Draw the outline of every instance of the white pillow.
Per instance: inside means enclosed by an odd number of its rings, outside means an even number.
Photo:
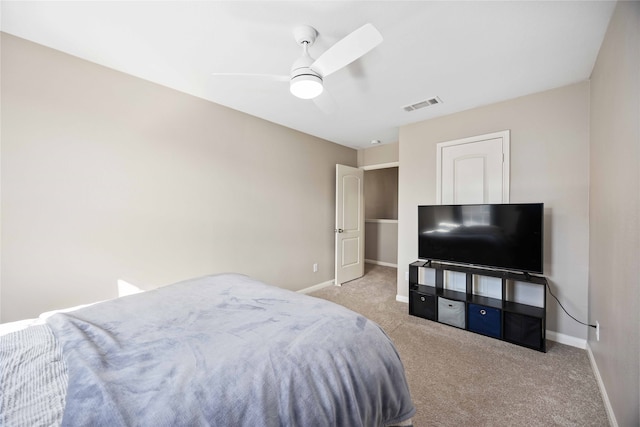
[[[9,322],[0,324],[0,336],[2,336],[14,332],[24,329],[30,326],[43,323],[43,322],[38,319],[25,319],[19,321]]]
[[[64,313],[73,311],[90,306],[102,301],[100,301],[92,303],[86,304],[55,310],[44,312],[39,315],[39,319],[43,321],[43,322],[48,318],[55,314],[60,313]]]

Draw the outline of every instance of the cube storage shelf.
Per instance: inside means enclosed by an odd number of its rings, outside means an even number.
[[[505,341],[546,353],[546,291],[547,281],[545,277],[504,271],[431,262],[417,261],[409,265],[409,314]],[[543,294],[542,307],[534,306],[505,300],[508,280],[528,283],[543,286]],[[477,295],[473,293],[473,275],[500,278],[502,286],[501,299]],[[444,271],[452,271],[466,273],[466,292],[444,289]],[[419,283],[419,271],[422,267],[435,269],[435,287]]]

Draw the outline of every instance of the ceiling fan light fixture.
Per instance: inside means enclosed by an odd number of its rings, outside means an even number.
[[[320,95],[323,91],[323,85],[322,80],[319,76],[311,74],[303,74],[295,76],[291,79],[290,88],[290,92],[295,96],[302,99],[311,99]]]

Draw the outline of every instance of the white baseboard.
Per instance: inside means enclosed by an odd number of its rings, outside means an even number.
[[[587,344],[586,340],[556,332],[547,330],[546,333],[546,338],[552,341],[582,349],[586,349]]]
[[[334,280],[330,280],[310,287],[299,290],[297,292],[304,294],[310,293],[321,289],[330,286],[334,285]]]
[[[586,348],[589,359],[599,388],[602,396],[605,409],[611,427],[619,427],[609,399],[603,382],[600,374],[594,356],[590,347],[587,342]]]
[[[375,264],[377,265],[389,267],[397,268],[397,264],[394,264],[381,261],[365,259],[365,263]]]
[[[396,301],[402,302],[404,303],[408,303],[409,301],[409,300],[408,296],[406,296],[396,295]]]

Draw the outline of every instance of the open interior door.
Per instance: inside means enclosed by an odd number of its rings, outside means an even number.
[[[335,238],[335,284],[339,285],[363,276],[364,272],[364,193],[363,182],[364,170],[342,165],[336,165],[336,205]]]

